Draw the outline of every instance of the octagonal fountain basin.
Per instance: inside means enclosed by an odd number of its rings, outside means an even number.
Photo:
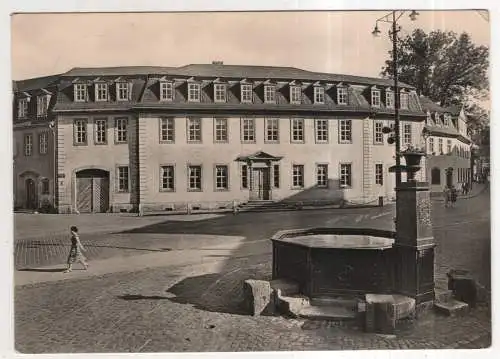
[[[346,295],[363,295],[369,293],[390,293],[394,290],[395,270],[395,257],[393,245],[396,232],[365,228],[311,228],[282,231],[275,234],[272,239],[273,245],[273,279],[285,279],[294,281],[298,284],[300,293],[310,297],[318,297]]]

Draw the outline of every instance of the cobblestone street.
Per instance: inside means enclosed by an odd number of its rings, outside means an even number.
[[[92,275],[92,266],[88,277],[62,280],[15,287],[15,322],[16,350],[26,353],[100,352],[236,351],[437,348],[483,348],[491,344],[491,313],[488,305],[480,305],[463,318],[445,317],[432,313],[413,324],[405,323],[394,337],[365,333],[354,324],[302,320],[268,316],[256,317],[246,315],[240,310],[242,281],[249,278],[269,279],[271,272],[271,258],[267,238],[278,229],[317,226],[357,226],[392,228],[392,207],[379,208],[337,211],[312,211],[231,215],[190,222],[161,221],[120,233],[101,235],[82,235],[84,243],[89,249],[89,258],[97,264],[102,259],[124,257],[133,258],[144,252],[155,252],[182,257],[188,249],[203,251],[215,247],[224,248],[224,241],[241,244],[232,248],[230,256],[202,256],[198,264],[186,266],[165,264],[154,268]],[[475,198],[458,202],[457,208],[445,209],[440,202],[435,202],[433,209],[434,233],[438,246],[436,251],[437,281],[442,286],[447,269],[466,268],[489,289],[490,271],[489,192]],[[48,237],[33,244],[33,239],[17,241],[16,262],[19,268],[65,263],[67,236],[50,242]],[[264,249],[251,251],[242,243],[251,243]]]

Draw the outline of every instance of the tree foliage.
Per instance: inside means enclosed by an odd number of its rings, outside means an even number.
[[[458,34],[453,32],[433,31],[428,34],[418,28],[413,33],[398,41],[398,73],[401,81],[414,86],[420,94],[428,97],[442,106],[457,104],[463,105],[466,99],[473,93],[477,96],[484,93],[488,88],[489,48],[485,46],[478,46],[472,43],[470,36],[466,33]],[[392,51],[390,51],[390,58],[382,69],[382,75],[391,77],[393,70]]]

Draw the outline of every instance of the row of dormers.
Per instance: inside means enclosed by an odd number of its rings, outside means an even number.
[[[188,102],[201,102],[203,91],[214,103],[223,103],[227,102],[229,90],[238,98],[241,103],[253,103],[255,96],[259,97],[261,102],[271,104],[276,103],[277,91],[283,94],[289,104],[301,105],[306,97],[312,104],[325,104],[328,95],[337,105],[348,105],[350,96],[349,85],[344,83],[308,82],[297,81],[283,82],[268,80],[260,82],[252,82],[245,79],[238,81],[225,81],[219,78],[212,80],[198,80],[193,77],[185,80],[162,78],[154,81],[149,88],[155,93],[159,101],[165,102],[174,101],[176,93],[180,93],[184,100]],[[89,81],[77,79],[73,80],[73,102],[88,102],[131,101],[132,82],[121,78],[106,81],[99,78]],[[395,104],[394,91],[388,87],[380,88],[372,85],[365,97],[372,107],[379,107],[394,108]],[[400,90],[400,109],[409,109],[409,93],[404,89]]]

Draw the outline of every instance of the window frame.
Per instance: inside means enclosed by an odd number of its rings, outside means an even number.
[[[292,178],[291,185],[292,189],[304,189],[305,187],[305,166],[302,164],[294,164],[296,163],[292,164],[292,174],[291,172]],[[295,181],[296,179],[296,175],[295,170],[297,169],[301,169],[299,178],[301,183],[297,185]]]
[[[403,133],[402,140],[403,138],[402,144],[407,146],[411,146],[413,141],[413,131],[411,123],[403,123]]]
[[[290,121],[290,139],[291,143],[305,143],[305,122],[304,118],[291,118]],[[300,129],[299,127],[296,131],[295,127],[296,124],[301,124]],[[300,134],[301,138],[299,139],[295,138],[296,134]],[[297,131],[301,131],[299,132],[295,132]]]
[[[264,103],[269,104],[276,104],[276,87],[275,85],[267,84],[265,85],[264,86]]]
[[[405,92],[400,92],[400,109],[407,110],[409,109],[409,94]]]
[[[265,140],[264,142],[267,143],[279,143],[280,141],[280,118],[272,117],[266,117],[264,121],[265,122],[265,126],[264,128],[265,132],[264,136]],[[274,136],[268,136],[270,135],[270,131],[271,131],[271,135],[275,134],[276,139],[273,139]],[[275,126],[271,125],[275,123]]]
[[[41,181],[41,195],[50,195],[50,180],[47,178],[43,178]]]
[[[338,87],[337,88],[337,104],[340,105],[348,105],[348,90],[346,86],[340,86]],[[343,100],[343,101],[340,100],[344,99]]]
[[[229,173],[230,169],[228,164],[215,164],[214,167],[214,191],[217,192],[226,192],[230,190],[230,178]],[[218,170],[220,169],[225,169],[225,176],[221,178],[223,178],[225,182],[226,187],[219,187],[218,185],[219,175]]]
[[[175,118],[172,116],[163,116],[159,118],[159,141],[161,144],[170,143],[175,143]],[[171,124],[171,132],[168,125]],[[166,140],[164,137],[165,132],[166,134]],[[164,128],[165,123],[166,124],[166,128]],[[171,137],[171,139],[168,138]]]
[[[272,172],[273,170],[272,177],[272,188],[278,189],[281,188],[281,167],[279,163],[276,163],[272,165]]]
[[[451,139],[447,139],[447,154],[452,154],[452,141]]]
[[[201,164],[188,164],[187,167],[187,192],[202,192],[203,190],[203,168]],[[199,169],[199,183],[200,187],[198,188],[192,188],[191,185],[191,169]]]
[[[195,144],[198,143],[202,143],[203,139],[203,130],[202,117],[192,116],[191,117],[187,117],[186,126],[187,143]],[[195,125],[198,124],[200,125],[194,128],[191,128],[192,125]],[[198,132],[199,134],[198,138],[197,136],[191,137],[192,134],[196,135]],[[196,131],[197,132],[192,132],[192,131]]]
[[[383,132],[384,122],[382,121],[374,121],[373,126],[373,135],[374,133],[373,141],[374,145],[383,145],[384,143],[384,136]],[[377,125],[379,128],[379,130],[377,130]]]
[[[315,182],[317,187],[320,188],[328,188],[328,173],[329,167],[327,163],[316,163],[315,172]],[[324,177],[324,182],[320,183],[320,176]],[[324,169],[325,171],[324,173],[320,173],[319,169]]]
[[[352,163],[350,162],[341,162],[339,165],[339,184],[340,188],[344,188],[344,189],[353,187],[353,178]],[[346,169],[349,169],[348,173],[344,175],[343,171],[344,165]],[[347,184],[344,184],[345,181],[343,179],[344,176],[348,176],[347,179],[348,179]]]
[[[163,101],[170,102],[174,100],[174,83],[171,81],[160,81],[160,101]],[[168,96],[168,95],[170,91],[170,96]]]
[[[371,91],[371,106],[374,107],[378,108],[381,107],[381,91],[378,89],[372,88]],[[376,100],[378,101],[375,101]]]
[[[116,100],[119,101],[129,101],[130,99],[130,83],[126,82],[116,82]],[[121,93],[123,90],[126,95],[125,98],[121,97]]]
[[[383,186],[384,184],[384,167],[383,163],[375,163],[375,185]]]
[[[434,139],[433,137],[429,137],[429,149],[431,154],[434,154],[435,153],[434,148],[435,150],[434,145]]]
[[[108,118],[104,117],[98,117],[94,119],[94,144],[97,145],[107,145],[108,141],[108,126],[109,128],[108,122]],[[100,141],[99,139],[99,135],[101,131],[101,130],[99,126],[100,123],[104,123],[104,141]]]
[[[314,86],[313,95],[313,103],[316,104],[325,104],[325,88],[322,86]]]
[[[256,122],[255,118],[251,117],[243,117],[241,118],[240,127],[241,125],[240,130],[241,143],[256,143]],[[251,133],[249,132],[244,132],[250,130],[244,126],[247,121],[252,124],[251,132],[252,138],[245,139],[245,135]]]
[[[129,122],[127,117],[115,117],[114,120],[115,135],[114,142],[116,144],[127,144],[128,142],[129,133],[128,129],[129,125],[128,122]],[[119,124],[122,124],[120,123],[125,123],[125,128],[119,128]],[[122,137],[124,132],[125,139],[121,138],[121,135]]]
[[[339,119],[338,126],[338,136],[339,144],[352,144],[353,142],[353,135],[352,137],[353,127],[352,120],[348,119]],[[346,135],[347,134],[349,135],[344,137],[350,137],[347,139],[343,139],[344,131]],[[343,124],[348,124],[347,129],[343,129]]]
[[[108,83],[97,82],[99,83],[95,83],[95,101],[98,102],[105,102],[109,101],[109,87]],[[102,93],[106,94],[105,98],[101,98],[99,95]]]
[[[23,153],[25,157],[28,157],[33,156],[34,138],[33,133],[25,133],[23,137]]]
[[[301,86],[293,85],[294,86],[290,86],[290,104],[301,104],[302,102],[302,90]]]
[[[213,92],[214,90],[214,102],[219,103],[223,103],[227,102],[227,88],[226,84],[216,83],[215,82]],[[223,96],[218,98],[218,95],[221,95]]]
[[[75,83],[74,86],[74,95],[73,93],[74,98],[74,102],[87,102],[88,100],[88,85],[84,83]],[[82,98],[79,97],[79,94],[81,94]]]
[[[329,119],[320,118],[318,119],[314,119],[315,143],[319,143],[324,144],[328,144],[330,136],[329,135]],[[324,128],[320,128],[319,124],[322,123],[326,126]],[[320,133],[323,133],[326,138],[320,138]]]
[[[201,84],[199,83],[192,82],[188,82],[188,94],[187,98],[188,102],[201,102]],[[196,94],[198,96],[192,96]]]
[[[175,192],[176,190],[176,173],[175,164],[169,164],[171,163],[167,164],[164,164],[160,165],[159,187],[159,191],[162,192]],[[169,187],[165,188],[164,186],[165,182],[164,182],[166,169],[172,170],[171,181],[171,188]]]
[[[26,119],[28,116],[29,103],[28,98],[22,98],[18,100],[18,118],[21,119]]]
[[[241,103],[253,103],[253,85],[251,84],[240,84],[240,99]],[[246,94],[249,96],[249,99],[245,98],[247,97],[243,95]]]
[[[214,135],[214,143],[228,143],[229,141],[229,123],[228,118],[224,117],[214,117],[214,127],[213,131]],[[218,128],[219,121],[223,121],[220,123],[224,124],[223,129]],[[225,134],[225,136],[218,138],[219,133],[220,134]]]
[[[248,190],[249,188],[249,170],[250,166],[246,163],[240,165],[240,170],[239,168],[240,174],[240,188],[243,190]]]
[[[130,167],[127,165],[117,165],[116,168],[116,192],[119,193],[129,193],[130,191]],[[120,170],[124,168],[126,168],[126,189],[124,185],[122,189],[122,178],[121,176],[122,174]]]
[[[48,152],[48,131],[43,131],[38,134],[38,141],[39,147],[38,145],[39,154],[42,155],[46,155]]]
[[[393,109],[395,106],[395,96],[394,91],[391,90],[387,90],[385,94],[385,104],[387,108],[389,108]]]
[[[73,121],[73,145],[76,146],[87,146],[88,144],[88,118],[74,118]],[[79,124],[83,125],[82,126],[81,130],[83,130],[82,135],[83,139],[79,142]]]
[[[43,117],[47,116],[48,110],[48,96],[46,95],[41,95],[37,96],[37,117]]]
[[[439,155],[445,154],[444,153],[444,147],[443,140],[444,139],[440,138],[438,140],[438,151]]]

